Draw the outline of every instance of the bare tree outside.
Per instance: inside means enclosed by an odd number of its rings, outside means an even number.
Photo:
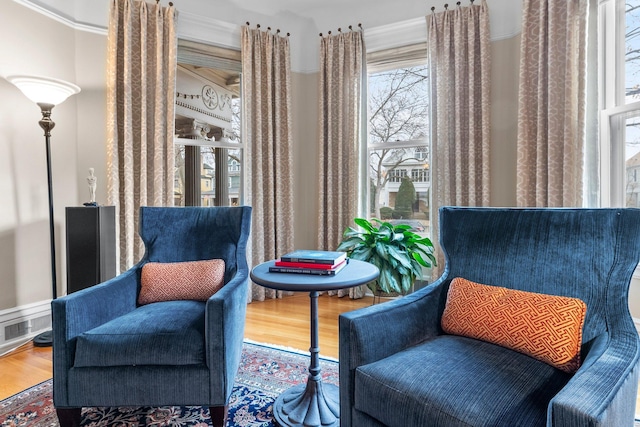
[[[382,217],[380,208],[386,207],[389,212],[393,210],[393,186],[398,187],[403,179],[410,179],[415,182],[429,183],[429,147],[428,143],[429,133],[429,79],[426,65],[396,69],[369,75],[369,169],[371,208],[370,215],[378,218]],[[381,200],[382,194],[386,196],[385,201]]]

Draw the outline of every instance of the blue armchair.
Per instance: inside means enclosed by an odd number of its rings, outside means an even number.
[[[599,426],[632,427],[638,382],[640,341],[628,309],[628,294],[631,277],[640,257],[640,209],[515,209],[446,207],[440,210],[440,240],[446,259],[444,273],[436,282],[403,298],[340,315],[340,399],[342,427],[379,426],[402,427],[435,426]],[[587,307],[582,336],[582,366],[572,375],[524,354],[488,342],[443,333],[441,322],[450,283],[454,277],[462,277],[474,282],[546,294],[576,297],[585,302]]]
[[[227,406],[241,357],[246,307],[248,272],[246,249],[250,229],[251,207],[187,208],[165,208],[143,207],[140,212],[140,235],[146,247],[144,258],[128,271],[106,282],[55,300],[52,304],[54,341],[53,363],[54,403],[62,427],[80,425],[81,407],[162,406],[209,406],[214,426],[223,426],[226,421]],[[225,261],[224,286],[206,301],[182,300],[158,302],[140,306],[137,301],[142,267],[148,262],[166,263],[203,260],[220,258]]]

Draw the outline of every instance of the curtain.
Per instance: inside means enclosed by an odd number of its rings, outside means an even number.
[[[138,235],[138,216],[140,206],[173,206],[174,158],[174,106],[176,71],[176,25],[177,13],[172,6],[164,8],[157,4],[148,4],[144,1],[124,0],[111,0],[108,34],[107,87],[107,174],[108,203],[116,206],[119,241],[119,264],[121,272],[126,270],[141,258],[144,252],[144,246]]]
[[[247,141],[247,154],[252,173],[246,190],[253,209],[251,249],[251,260],[254,265],[273,259],[293,250],[294,242],[293,226],[294,218],[293,206],[291,104],[290,46],[288,38],[244,26],[241,32],[242,68],[242,96],[244,120],[243,138]],[[249,301],[279,297],[284,293],[252,284]]]
[[[358,214],[359,175],[358,173],[361,144],[362,105],[365,105],[363,83],[366,74],[365,47],[361,30],[322,37],[320,50],[319,139],[319,215],[318,248],[322,250],[335,250],[342,240],[342,235],[346,227],[353,225],[353,220]],[[363,297],[365,290],[364,286],[337,292],[340,297],[348,293],[353,298]]]
[[[523,6],[523,26],[521,44],[518,131],[517,192],[517,206],[562,207],[582,205],[586,98],[586,70],[587,20],[588,0],[525,0]]]
[[[427,17],[428,34],[429,71],[431,80],[432,118],[431,128],[432,152],[432,194],[431,225],[433,242],[437,247],[439,226],[438,207],[449,205],[468,206],[487,206],[490,202],[490,88],[491,68],[489,14],[487,3],[483,0],[481,4],[455,8],[439,13],[433,13]],[[434,274],[438,275],[444,267],[443,253],[438,249],[438,268],[434,269]]]

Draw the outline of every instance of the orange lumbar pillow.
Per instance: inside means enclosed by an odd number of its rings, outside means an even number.
[[[465,336],[493,343],[528,355],[568,373],[575,373],[580,365],[580,352],[583,326],[587,307],[581,299],[536,293],[476,283],[462,278],[454,278],[451,282],[441,323],[443,330],[449,334]]]
[[[184,262],[164,263],[149,262],[143,265],[141,275],[141,288],[138,300],[140,305],[156,302],[178,300],[192,300],[205,301],[221,288],[224,284],[225,262],[220,259]]]

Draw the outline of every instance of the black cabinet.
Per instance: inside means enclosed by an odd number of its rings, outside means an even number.
[[[116,271],[115,206],[90,206],[88,207],[66,207],[66,216],[67,278],[67,293],[71,293],[94,285],[115,277]]]

